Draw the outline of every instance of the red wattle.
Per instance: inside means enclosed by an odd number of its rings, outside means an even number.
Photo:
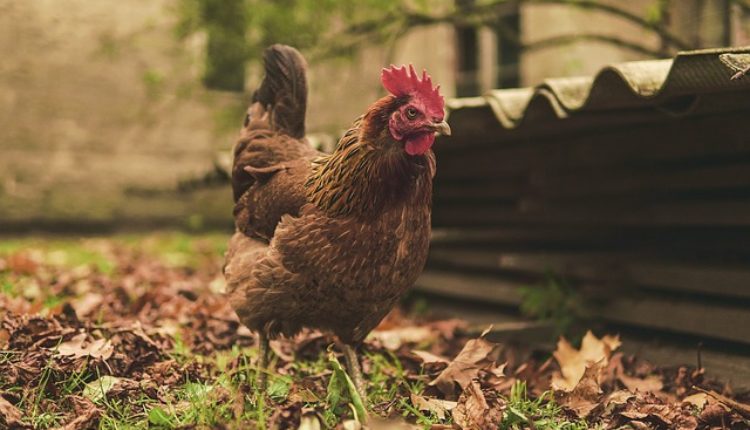
[[[434,142],[435,138],[434,134],[430,132],[431,133],[424,133],[412,136],[406,139],[405,147],[405,151],[410,155],[421,155],[429,151]]]

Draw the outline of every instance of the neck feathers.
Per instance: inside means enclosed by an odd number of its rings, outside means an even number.
[[[387,127],[389,114],[399,100],[393,96],[386,96],[375,103],[365,115],[356,120],[352,128],[342,137],[333,153],[315,160],[312,173],[306,184],[308,199],[331,216],[354,215],[360,217],[376,216],[389,208],[402,204],[429,204],[431,197],[431,185],[434,172],[434,155],[430,152],[424,156],[414,157],[407,155],[401,145],[393,140]]]

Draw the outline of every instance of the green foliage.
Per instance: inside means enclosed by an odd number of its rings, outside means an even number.
[[[577,319],[583,316],[582,300],[579,294],[563,280],[549,273],[546,282],[543,286],[526,287],[521,289],[522,301],[520,308],[523,314],[536,319],[553,323],[560,333],[564,333]]]
[[[99,45],[97,50],[96,55],[110,60],[116,59],[120,54],[121,48],[120,44],[111,32],[105,32],[99,35]]]
[[[273,400],[277,402],[283,402],[287,397],[290,391],[291,386],[292,382],[291,378],[278,376],[272,380],[267,389],[267,393],[269,397]]]
[[[411,404],[410,400],[406,398],[401,398],[399,401],[399,405],[403,412],[402,413],[404,417],[411,415],[416,417],[416,424],[423,426],[424,429],[429,429],[436,425],[446,425],[450,424],[451,420],[450,418],[444,419],[440,419],[435,412],[431,412],[427,413],[419,410],[418,408]]]
[[[148,416],[148,423],[157,426],[172,427],[173,425],[172,419],[166,411],[160,407],[154,407],[149,411]]]
[[[511,393],[507,400],[506,409],[499,427],[503,430],[519,430],[529,428],[540,430],[587,430],[591,428],[585,420],[571,421],[567,419],[561,407],[555,403],[552,392],[548,391],[532,401],[528,396],[525,382],[517,381],[511,389]]]
[[[391,15],[398,16],[396,12],[405,3],[401,0],[366,0],[355,2],[340,0],[280,0],[276,1],[258,0],[180,0],[176,12],[178,16],[176,33],[180,39],[201,31],[208,34],[207,67],[204,82],[208,85],[217,84],[221,74],[228,74],[232,77],[220,78],[232,81],[220,83],[228,89],[238,89],[239,70],[238,65],[240,61],[259,62],[266,47],[274,43],[282,43],[292,45],[304,51],[323,47],[327,49],[342,41],[342,30],[354,23],[363,23],[362,31],[371,41],[386,40],[400,22],[395,17],[390,25],[367,26],[366,24]],[[409,7],[427,10],[438,2],[425,0],[413,2]],[[350,44],[342,43],[339,53],[344,54],[352,51],[346,49]]]
[[[385,403],[395,399],[404,384],[408,383],[405,378],[403,369],[399,360],[394,355],[369,354],[371,370],[368,381],[368,393],[369,401],[373,403]],[[397,383],[393,381],[395,376]]]
[[[657,25],[661,23],[665,16],[669,6],[670,0],[655,0],[650,4],[646,10],[644,18],[647,22],[653,25]]]
[[[367,413],[364,401],[359,394],[352,380],[343,368],[337,358],[331,352],[329,355],[329,362],[333,371],[328,387],[327,399],[329,406],[335,408],[338,404],[344,393],[346,393],[351,402],[353,412],[355,412],[357,421],[362,422],[366,420]]]
[[[247,107],[247,100],[243,98],[236,98],[238,99],[229,103],[225,106],[214,111],[213,118],[215,126],[215,130],[218,134],[222,134],[230,132],[236,132],[243,121]]]
[[[110,375],[104,375],[94,381],[87,383],[83,389],[82,395],[87,398],[96,403],[100,402],[104,399],[106,395],[121,379]],[[73,392],[75,387],[79,386],[80,376],[76,378],[74,374],[74,376],[66,388],[65,393],[69,394]]]
[[[274,43],[288,44],[302,50],[310,61],[326,58],[350,56],[364,44],[378,44],[391,46],[400,37],[416,27],[441,23],[482,27],[498,26],[498,17],[502,15],[505,1],[477,0],[458,7],[459,2],[446,0],[364,0],[355,2],[344,0],[180,0],[176,9],[178,17],[176,32],[180,38],[200,31],[208,36],[206,67],[203,83],[212,88],[242,91],[246,63],[259,65],[264,48]],[[557,0],[552,3],[588,10],[594,10],[624,19],[658,35],[668,44],[686,50],[690,46],[668,31],[664,23],[670,0],[655,0],[640,16],[614,3],[595,0]],[[601,42],[626,47],[655,57],[663,54],[646,46],[628,44],[618,39],[597,34],[586,34]],[[571,43],[575,38],[562,37],[557,44]],[[542,46],[552,46],[548,41],[541,41]]]
[[[245,39],[246,13],[242,0],[201,0],[202,6],[201,11],[208,35],[206,66],[203,79],[204,85],[209,88],[234,91],[242,91],[244,86],[245,71],[244,67],[245,57]]]
[[[143,73],[142,77],[142,81],[146,91],[147,96],[152,99],[158,98],[161,94],[163,90],[164,84],[164,75],[157,70],[153,69],[148,69]]]

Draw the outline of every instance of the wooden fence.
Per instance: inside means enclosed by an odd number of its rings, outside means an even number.
[[[676,99],[668,97],[658,105],[622,108],[608,107],[607,111],[572,113],[565,118],[543,115],[530,119],[538,109],[527,105],[525,124],[510,130],[503,127],[493,111],[473,101],[450,116],[455,137],[437,143],[438,171],[435,187],[433,220],[435,231],[428,267],[417,287],[434,294],[494,304],[503,312],[513,312],[523,300],[518,288],[543,285],[550,273],[572,285],[586,297],[586,314],[645,341],[662,338],[687,347],[671,358],[695,363],[696,344],[724,357],[713,361],[720,372],[734,375],[735,385],[750,386],[750,153],[750,90],[712,91],[703,88],[678,115],[660,108]]]

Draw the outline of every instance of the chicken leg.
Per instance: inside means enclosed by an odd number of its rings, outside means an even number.
[[[361,398],[365,405],[367,404],[367,396],[365,383],[359,360],[355,348],[348,344],[344,344],[343,349],[345,358],[350,375],[357,390]]]

